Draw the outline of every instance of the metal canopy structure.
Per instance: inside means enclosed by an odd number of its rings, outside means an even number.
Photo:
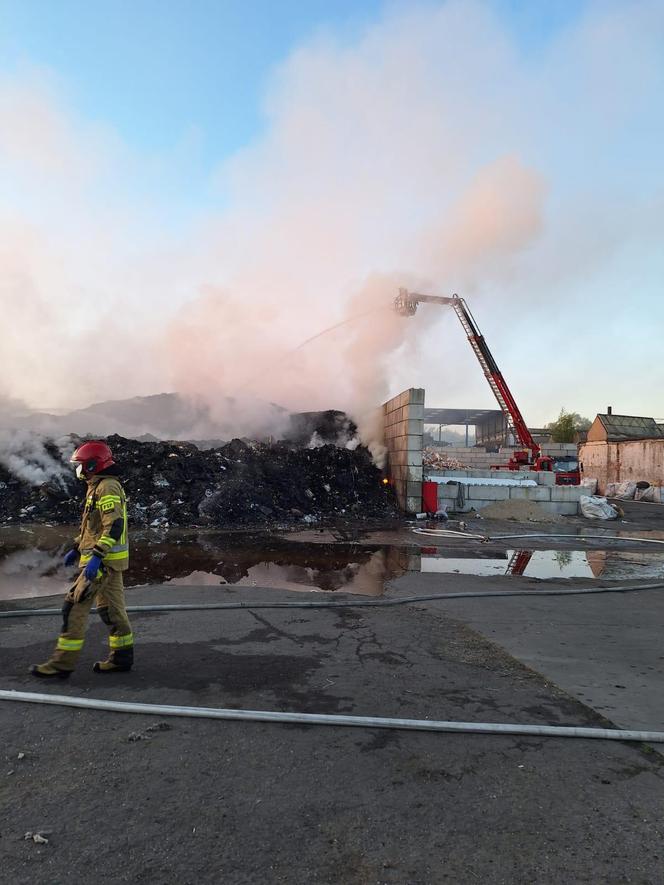
[[[504,416],[501,410],[484,409],[424,408],[424,424],[444,426],[451,425],[476,425],[490,417],[498,418]]]
[[[460,425],[465,427],[465,445],[469,446],[469,426],[475,426],[475,444],[495,446],[510,443],[508,422],[502,410],[496,409],[429,408],[424,408],[424,425],[438,425],[439,442],[442,438],[442,427]]]

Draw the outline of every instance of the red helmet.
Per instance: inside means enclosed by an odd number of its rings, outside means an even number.
[[[111,450],[106,443],[99,441],[90,441],[84,443],[75,450],[70,460],[71,463],[80,464],[86,474],[94,475],[102,471],[115,463],[112,454]]]

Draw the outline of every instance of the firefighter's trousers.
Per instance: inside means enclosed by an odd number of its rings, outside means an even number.
[[[122,572],[108,568],[104,570],[100,578],[92,583],[85,599],[81,602],[73,602],[70,598],[74,589],[86,580],[81,570],[76,583],[65,599],[62,610],[63,620],[62,630],[58,638],[55,649],[48,663],[62,670],[74,670],[84,643],[88,618],[92,604],[96,603],[99,615],[109,629],[109,645],[110,649],[109,662],[121,668],[130,668],[133,662],[133,636],[125,605]]]

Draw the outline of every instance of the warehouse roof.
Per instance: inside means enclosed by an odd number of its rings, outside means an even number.
[[[655,422],[654,418],[608,414],[598,414],[597,418],[606,430],[608,441],[620,441],[629,439],[664,438],[664,429]]]
[[[499,418],[504,414],[499,410],[485,409],[442,408],[424,408],[424,423],[429,424],[452,425],[475,425],[488,416]]]

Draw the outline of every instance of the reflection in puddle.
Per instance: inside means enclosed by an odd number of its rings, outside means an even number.
[[[421,547],[374,543],[308,542],[270,536],[259,537],[192,531],[162,535],[137,533],[133,540],[127,586],[146,585],[267,587],[299,591],[336,592],[376,596],[383,594],[387,582],[408,572],[473,575],[490,577],[510,575],[546,579],[577,578],[619,580],[647,579],[664,577],[664,554],[609,550],[503,550],[487,546]],[[0,529],[0,600],[63,594],[75,571],[61,566],[62,555],[72,537],[72,529],[47,527],[28,529]]]
[[[489,558],[452,558],[438,555],[422,556],[421,572],[453,573],[483,576],[525,575],[529,577],[546,578],[594,577],[584,551],[513,551],[509,550],[503,553],[495,553]]]
[[[396,548],[375,550],[365,548],[360,550],[347,550],[346,556],[351,556],[357,561],[350,561],[339,567],[288,564],[265,561],[246,567],[246,574],[234,580],[203,572],[194,572],[186,576],[169,579],[169,585],[190,585],[231,584],[235,586],[266,587],[300,591],[328,591],[342,590],[347,593],[374,596],[384,593],[385,582],[415,568],[418,557]]]
[[[481,576],[524,576],[542,579],[597,578],[612,580],[627,580],[637,578],[664,577],[664,558],[663,554],[639,553],[611,550],[594,551],[546,550],[531,551],[525,550],[509,550],[502,553],[495,552],[490,556],[481,558],[449,556],[439,550],[432,554],[423,553],[421,560],[421,573],[451,573]]]
[[[0,546],[0,599],[25,598],[64,593],[68,587],[68,582],[72,572],[62,566],[61,555],[37,549],[16,551],[4,556]]]
[[[277,538],[250,539],[237,535],[193,532],[163,537],[158,535],[133,537],[131,548],[130,569],[126,576],[126,586],[158,584],[185,586],[211,586],[266,587],[302,591],[344,592],[378,597],[384,592],[386,582],[411,570],[419,570],[418,548],[384,545],[363,545],[347,543],[309,544]],[[61,566],[62,555],[71,539],[71,530],[49,528],[26,531],[0,529],[0,600],[62,594],[75,571]]]

